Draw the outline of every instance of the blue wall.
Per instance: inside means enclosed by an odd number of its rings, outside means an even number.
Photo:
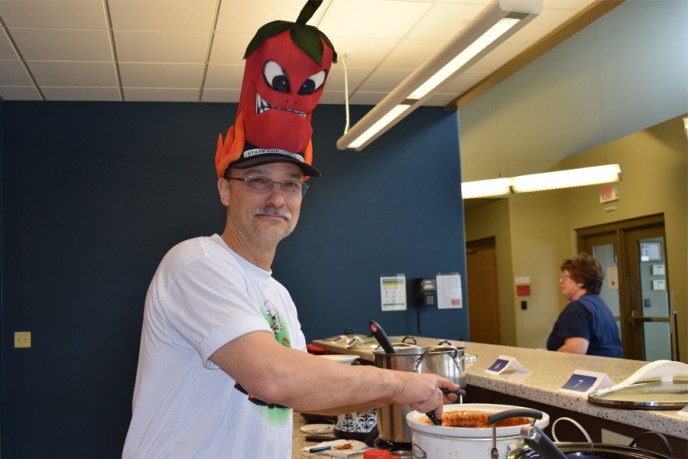
[[[182,239],[222,231],[225,213],[217,198],[213,161],[217,135],[233,123],[235,106],[227,104],[0,102],[0,154],[2,158],[2,333],[1,364],[2,456],[8,458],[119,458],[129,420],[144,297],[150,279],[165,251]],[[456,113],[433,108],[420,109],[363,152],[339,152],[334,146],[344,127],[344,108],[321,105],[314,113],[315,162],[325,176],[312,180],[296,232],[279,246],[274,275],[289,288],[299,308],[305,334],[309,340],[339,334],[348,325],[365,334],[368,321],[376,318],[390,334],[417,334],[415,311],[380,313],[379,275],[402,272],[408,277],[431,276],[439,272],[458,272],[466,277]],[[422,311],[422,335],[451,338],[468,338],[466,310],[439,311],[432,309]],[[32,349],[12,349],[13,331],[32,331]],[[352,118],[361,117],[368,108],[352,107]]]

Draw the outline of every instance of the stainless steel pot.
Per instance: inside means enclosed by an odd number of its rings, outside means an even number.
[[[387,353],[381,349],[374,351],[376,367],[404,371],[438,374],[451,380],[460,386],[465,388],[464,365],[463,359],[464,349],[446,346],[429,348],[425,347],[399,348],[395,348],[395,353]],[[413,410],[407,405],[391,404],[378,408],[377,417],[379,438],[387,442],[407,444],[411,444],[411,432],[406,423],[406,415]]]

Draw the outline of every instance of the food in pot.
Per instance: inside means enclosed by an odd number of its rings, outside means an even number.
[[[462,410],[445,412],[442,417],[442,426],[449,427],[474,428],[486,428],[491,427],[487,420],[493,413],[489,413],[480,411]],[[531,419],[524,417],[513,417],[498,422],[496,427],[508,427],[529,424]],[[421,420],[428,424],[433,424],[429,418],[425,417]]]

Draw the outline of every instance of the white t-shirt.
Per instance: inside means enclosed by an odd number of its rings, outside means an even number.
[[[271,272],[262,270],[233,252],[218,234],[184,241],[171,249],[162,261],[150,285],[146,299],[138,367],[133,400],[133,415],[124,447],[123,458],[130,459],[156,458],[173,459],[258,458],[291,459],[292,427],[292,409],[270,408],[250,402],[245,394],[236,389],[234,380],[208,359],[221,346],[247,333],[260,330],[272,331],[282,344],[305,351],[306,345],[293,301],[285,288],[271,277]]]

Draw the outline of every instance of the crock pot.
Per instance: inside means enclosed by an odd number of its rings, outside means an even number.
[[[411,410],[406,417],[407,423],[412,433],[412,445],[413,457],[417,459],[446,459],[450,458],[475,459],[506,459],[509,453],[523,446],[523,439],[520,434],[520,426],[473,428],[449,427],[438,425],[428,424],[426,414]],[[486,404],[454,404],[444,406],[443,411],[447,413],[454,411],[478,411],[489,414],[497,418],[494,422],[511,417],[528,417],[533,419],[539,428],[545,428],[549,423],[549,417],[546,413],[536,410],[510,405]],[[492,455],[493,449],[496,450],[496,456]]]

